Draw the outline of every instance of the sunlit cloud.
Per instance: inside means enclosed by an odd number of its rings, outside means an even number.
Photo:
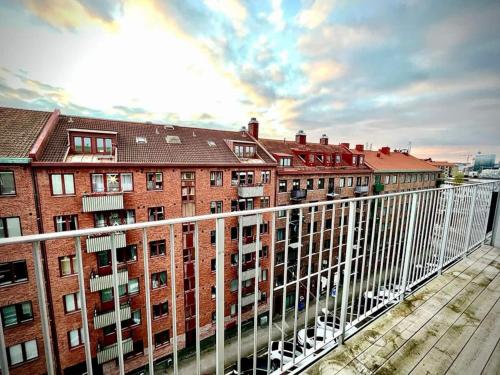
[[[317,27],[326,21],[326,20],[335,6],[335,0],[314,0],[310,6],[310,7],[304,9],[298,14],[297,19],[298,24],[303,27],[311,29]]]

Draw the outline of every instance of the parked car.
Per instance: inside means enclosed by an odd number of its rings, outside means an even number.
[[[326,318],[324,313],[317,317],[316,323],[316,327],[318,327],[318,330],[324,330],[325,326],[329,329],[336,331],[340,329],[340,316],[335,316],[331,313],[326,313]],[[346,335],[351,335],[357,332],[358,328],[350,323],[346,322]]]
[[[318,329],[314,327],[309,328],[300,330],[297,335],[297,342],[303,347],[307,350],[308,349],[314,348],[314,342],[316,339],[316,348],[324,344],[329,341],[333,340],[334,336],[334,331],[330,328],[322,329]]]
[[[384,304],[389,305],[396,304],[399,300],[399,295],[401,288],[398,284],[390,284],[392,285],[380,286],[379,291],[378,289],[378,294],[372,290],[363,293],[365,299],[372,299],[376,301],[376,303]]]
[[[237,370],[237,365],[235,365],[233,370],[225,375],[253,375],[253,357],[245,357],[241,358],[240,369],[240,374]],[[262,355],[264,356],[257,357],[256,366],[256,375],[267,375],[267,355]]]
[[[280,341],[272,341],[271,344],[271,350],[269,354],[272,362],[272,367],[274,370],[280,367],[282,358],[283,360],[283,364],[286,364],[292,361],[293,357],[293,343],[285,341],[286,342]],[[296,344],[295,351],[295,358],[296,358],[304,354],[304,351],[302,347]]]

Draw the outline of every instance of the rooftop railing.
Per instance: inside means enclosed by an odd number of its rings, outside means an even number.
[[[111,286],[115,296],[120,295],[121,274],[118,270],[117,252],[118,236],[131,231],[140,231],[142,243],[137,250],[142,251],[146,320],[144,352],[146,368],[154,369],[157,353],[153,344],[150,261],[147,235],[156,228],[166,229],[169,275],[171,324],[165,325],[171,332],[171,365],[169,373],[245,373],[255,373],[258,368],[268,374],[297,373],[343,342],[384,310],[404,299],[406,294],[417,289],[457,260],[465,256],[485,240],[493,191],[498,191],[498,181],[417,191],[311,203],[123,225],[0,239],[0,252],[10,245],[32,244],[47,372],[55,374],[54,344],[50,329],[40,244],[49,241],[74,240],[81,301],[82,332],[88,374],[93,374],[92,357],[98,343],[89,339],[89,320],[92,316],[92,309],[88,309],[85,280],[89,276],[83,271],[82,246],[90,235],[109,234],[111,251]],[[201,225],[205,233],[215,229],[215,291],[225,291],[231,271],[226,268],[232,253],[227,247],[229,231],[224,225],[232,218],[238,218],[237,275],[237,308],[228,315],[226,293],[215,293],[215,326],[213,330],[202,330],[200,324],[200,261],[212,250],[203,248],[199,239]],[[186,223],[193,224],[195,324],[194,356],[182,357],[180,353],[183,332],[178,332],[177,287],[182,276],[176,263],[182,260],[182,236],[176,235]],[[243,248],[245,244],[242,224],[249,215],[256,218],[249,225],[256,225],[254,249],[261,249],[263,238],[260,228],[266,218],[269,222],[268,278],[260,275],[264,264],[259,251],[255,251],[252,271],[244,271]],[[122,336],[120,298],[114,298],[114,319],[107,319],[116,324],[116,344],[106,356],[100,347],[98,363],[117,357],[119,373],[130,371],[124,356],[133,344]],[[215,334],[214,361],[202,361],[201,340],[208,337],[206,331]],[[9,374],[3,327],[0,323],[0,350],[3,374]],[[298,233],[292,244],[290,224],[292,214],[298,213]],[[237,324],[233,338],[227,330],[229,320]],[[245,279],[259,278],[252,287],[241,285]],[[250,323],[251,329],[242,329],[244,323]],[[248,316],[248,305],[253,308]]]

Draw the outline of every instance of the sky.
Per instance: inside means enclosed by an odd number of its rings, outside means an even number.
[[[317,142],[322,134],[328,134],[331,143],[347,142],[377,147],[411,148],[413,155],[439,160],[464,161],[478,152],[500,154],[500,1],[401,0],[371,1],[347,0],[262,0],[254,1],[232,0],[0,0],[0,105],[43,110],[61,109],[62,113],[68,114],[239,130],[252,116],[259,119],[261,136],[292,139],[299,128],[306,132],[309,141]]]

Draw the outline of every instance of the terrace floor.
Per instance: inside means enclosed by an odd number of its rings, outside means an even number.
[[[457,263],[380,317],[368,325],[351,338],[345,341],[345,345],[335,349],[306,371],[307,375],[359,374],[500,374],[500,249],[484,245]]]

